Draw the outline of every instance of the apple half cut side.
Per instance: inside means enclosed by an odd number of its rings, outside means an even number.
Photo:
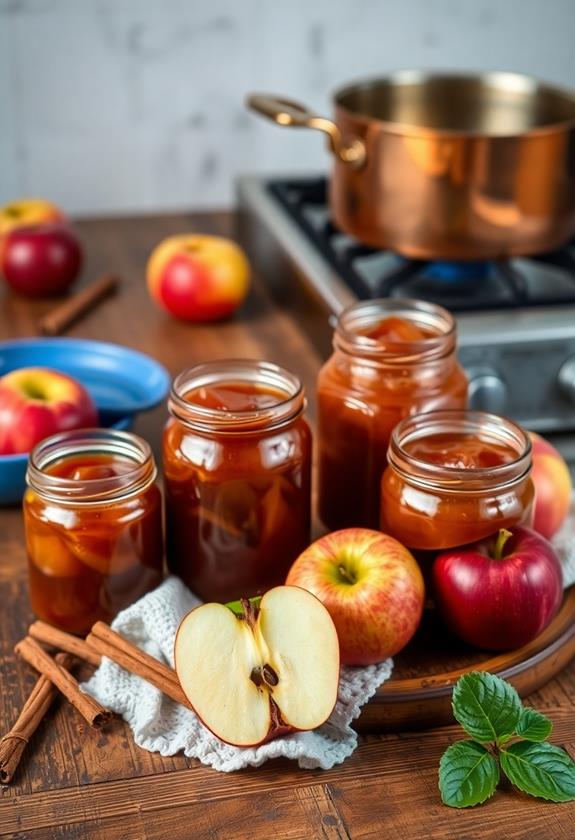
[[[314,729],[326,721],[336,704],[339,678],[339,647],[336,629],[328,611],[316,597],[307,591],[295,586],[278,586],[264,594],[258,606],[254,599],[242,601],[243,615],[238,615],[225,605],[207,602],[188,613],[181,622],[176,635],[174,656],[176,671],[183,690],[200,720],[220,740],[236,746],[255,746],[290,732]]]

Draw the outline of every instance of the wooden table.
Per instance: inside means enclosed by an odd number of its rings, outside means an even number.
[[[0,837],[33,838],[171,838],[346,838],[547,838],[571,840],[575,835],[575,805],[551,805],[504,789],[486,805],[460,812],[442,806],[437,789],[437,765],[444,748],[461,733],[455,727],[421,733],[362,736],[356,753],[341,766],[326,772],[300,770],[286,761],[270,762],[260,768],[229,774],[218,773],[182,756],[164,758],[135,747],[127,727],[119,720],[104,731],[92,732],[71,708],[59,701],[35,736],[12,785],[0,790]],[[238,315],[226,324],[197,327],[176,323],[153,308],[145,289],[144,266],[151,248],[165,235],[193,230],[234,236],[234,216],[224,214],[88,221],[78,225],[87,250],[86,280],[111,269],[123,277],[121,292],[71,329],[69,335],[120,342],[154,355],[173,373],[200,360],[233,355],[266,358],[291,368],[302,377],[310,399],[310,416],[314,416],[313,384],[321,361],[316,337],[326,331],[307,306],[300,318],[297,289],[280,291],[281,307],[269,289],[277,286],[273,254],[269,255],[269,276],[256,278],[252,294]],[[35,678],[29,667],[15,661],[12,650],[32,618],[27,597],[21,514],[17,509],[0,510],[1,731],[13,722]],[[554,740],[575,754],[575,668],[573,664],[531,699],[533,705],[545,711],[555,722]],[[24,301],[7,294],[0,298],[0,338],[35,335],[35,318],[52,304]],[[135,430],[147,437],[157,451],[165,411],[160,408],[139,419]]]

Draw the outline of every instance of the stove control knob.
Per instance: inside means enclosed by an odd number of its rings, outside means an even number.
[[[489,411],[498,414],[504,414],[507,400],[507,385],[496,372],[490,369],[481,369],[483,370],[468,371],[469,383],[468,389],[469,403],[471,409]]]
[[[575,356],[572,356],[564,362],[558,373],[558,382],[560,389],[565,397],[567,397],[571,402],[575,402]]]

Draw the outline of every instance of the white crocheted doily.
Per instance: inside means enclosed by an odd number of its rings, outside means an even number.
[[[260,747],[243,749],[224,744],[207,730],[190,710],[168,699],[147,682],[127,672],[105,658],[101,666],[83,688],[95,697],[105,706],[123,717],[132,729],[135,742],[145,749],[170,756],[182,750],[186,755],[222,771],[232,771],[248,766],[258,766],[268,759],[282,756],[297,760],[301,767],[327,769],[341,762],[353,752],[357,745],[357,735],[350,724],[360,713],[362,707],[391,674],[393,664],[391,658],[375,666],[356,668],[342,667],[337,704],[328,721],[317,730],[282,737]],[[118,632],[162,661],[173,666],[172,654],[175,635],[179,622],[186,613],[200,602],[178,579],[171,577],[154,591],[119,614],[112,625]],[[575,503],[567,521],[553,541],[563,564],[565,588],[575,582]]]
[[[123,717],[131,727],[136,745],[169,756],[181,751],[220,771],[232,771],[248,766],[258,766],[268,759],[282,756],[297,760],[300,767],[327,769],[341,762],[353,752],[357,745],[357,734],[349,725],[379,686],[391,676],[392,660],[368,667],[342,669],[336,707],[327,722],[316,730],[282,737],[257,748],[238,748],[223,743],[209,732],[191,711],[167,698],[157,689],[104,658],[101,666],[83,688],[105,706]],[[172,652],[178,624],[185,614],[200,602],[178,579],[171,577],[151,593],[119,614],[112,625],[114,629],[158,659],[173,666]]]

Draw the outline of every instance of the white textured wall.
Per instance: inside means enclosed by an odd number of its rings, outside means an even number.
[[[575,0],[250,0],[0,0],[0,203],[21,195],[46,195],[77,214],[156,209],[220,207],[233,201],[233,176],[245,171],[317,171],[328,166],[322,138],[306,132],[281,130],[245,112],[242,102],[246,92],[260,89],[292,95],[328,113],[330,91],[343,82],[365,75],[381,74],[398,67],[514,69],[575,87]]]

